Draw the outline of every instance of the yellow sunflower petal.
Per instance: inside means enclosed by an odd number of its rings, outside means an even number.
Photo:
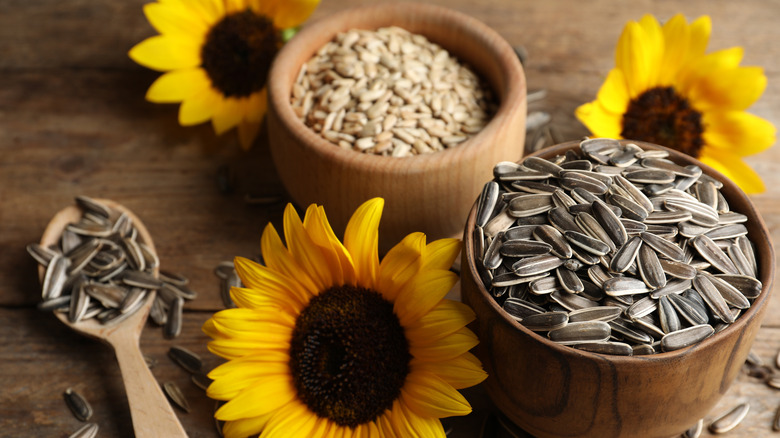
[[[227,401],[235,397],[247,388],[251,387],[265,379],[283,377],[284,373],[279,373],[274,376],[264,376],[260,377],[255,375],[245,375],[238,379],[228,379],[226,378],[215,380],[210,384],[207,390],[207,396],[213,399]]]
[[[244,0],[224,0],[225,7],[225,11],[226,15],[234,13],[241,12],[247,8],[247,2]]]
[[[477,345],[479,341],[475,334],[465,327],[456,332],[436,341],[424,340],[410,339],[410,352],[413,357],[421,361],[442,361],[452,359],[462,355]]]
[[[267,112],[267,92],[266,87],[246,97],[246,112],[245,117],[247,122],[260,123]]]
[[[727,151],[706,147],[701,150],[699,159],[705,164],[709,165],[737,184],[746,194],[753,194],[765,192],[765,187],[761,179],[756,172],[743,162],[739,156]]]
[[[213,127],[216,134],[220,135],[237,126],[240,122],[243,116],[242,107],[238,99],[232,98],[223,98],[223,99],[219,106],[215,111],[212,120]]]
[[[470,387],[478,384],[485,380],[487,374],[483,369],[478,359],[470,353],[466,353],[455,358],[440,362],[420,361],[413,358],[410,362],[410,368],[413,372],[419,370],[436,375],[456,389],[461,389]]]
[[[257,354],[261,354],[266,351],[275,349],[281,351],[289,350],[290,346],[290,342],[268,342],[240,340],[225,338],[217,338],[207,344],[208,350],[214,354],[229,360],[249,355]]]
[[[179,6],[169,3],[150,3],[143,6],[143,9],[149,23],[160,33],[187,37],[202,43],[209,29],[208,23],[188,8]]]
[[[246,151],[250,149],[253,145],[256,138],[259,132],[261,123],[259,122],[253,122],[242,120],[238,125],[238,129],[239,143],[242,149]]]
[[[274,294],[262,293],[255,289],[232,287],[230,290],[230,296],[233,301],[238,307],[254,309],[269,308],[275,308],[293,315],[298,315],[304,306],[304,304],[296,299],[291,295],[286,296],[279,294]]]
[[[146,93],[146,99],[151,102],[160,103],[178,103],[195,95],[210,87],[210,81],[205,71],[199,67],[194,67],[166,72],[154,81]]]
[[[282,274],[289,279],[290,283],[299,283],[301,288],[311,295],[316,294],[319,290],[310,277],[297,262],[292,256],[282,242],[280,237],[273,225],[270,222],[265,228],[261,240],[261,250],[265,263],[269,268]]]
[[[297,309],[308,302],[309,293],[299,283],[292,281],[289,276],[284,275],[273,269],[268,268],[248,259],[241,257],[234,258],[234,266],[243,284],[250,288],[258,290],[257,294],[266,295],[271,295],[275,298],[282,301],[287,301],[294,300],[289,305]]]
[[[643,48],[646,52],[644,61],[649,68],[647,72],[647,88],[657,87],[659,70],[658,66],[661,65],[664,53],[665,43],[662,29],[657,19],[650,14],[646,14],[640,19],[639,24],[642,30],[644,41]]]
[[[197,14],[200,18],[210,25],[214,24],[225,15],[225,10],[223,0],[178,0],[174,2],[183,5],[190,9],[193,14]]]
[[[310,237],[313,243],[322,251],[329,270],[332,276],[332,283],[335,285],[341,285],[345,284],[344,274],[345,268],[349,269],[350,267],[342,268],[342,256],[345,251],[341,251],[342,247],[329,225],[326,218],[321,213],[321,207],[315,204],[311,204],[306,212],[303,223],[303,227]]]
[[[660,68],[658,81],[659,85],[667,86],[672,84],[673,80],[682,66],[689,60],[691,39],[691,31],[686,21],[685,17],[681,14],[677,14],[670,19],[663,25],[662,30],[665,42],[664,53],[662,62],[663,68]],[[694,56],[700,56],[700,54]]]
[[[400,401],[409,407],[411,411],[422,417],[442,418],[457,415],[465,415],[471,412],[471,406],[463,396],[449,384],[434,374],[418,370],[408,375],[401,391]]]
[[[398,409],[396,408],[386,410],[383,414],[378,417],[376,421],[377,427],[379,431],[379,436],[383,438],[388,437],[397,437],[396,433],[394,429],[391,421],[391,417],[392,413]],[[394,407],[398,402],[399,403],[397,399],[394,403]]]
[[[605,81],[602,85],[597,95],[597,100],[608,112],[618,114],[623,114],[627,109],[630,102],[630,98],[625,77],[622,71],[618,69],[612,69],[609,73]]]
[[[220,364],[209,372],[208,376],[213,379],[218,379],[238,371],[239,372],[245,369],[263,368],[264,364],[288,364],[290,360],[289,352],[281,351],[267,351],[260,354],[252,355],[239,358]]]
[[[223,97],[211,87],[206,87],[198,93],[190,97],[183,101],[179,109],[179,123],[183,126],[189,126],[199,124],[208,121],[212,116],[216,107]]]
[[[326,418],[319,418],[313,428],[311,432],[310,437],[315,438],[320,438],[333,437],[329,432],[332,427],[336,425],[328,419]]]
[[[624,72],[630,95],[633,98],[654,85],[653,80],[653,74],[657,69],[657,64],[653,64],[655,55],[663,50],[657,46],[659,42],[653,34],[646,34],[644,27],[638,22],[628,22],[619,39],[616,54],[616,67]]]
[[[209,318],[203,325],[201,329],[205,334],[214,339],[221,338],[225,338],[222,334],[218,332],[217,328],[216,328],[213,320]]]
[[[616,138],[621,138],[622,124],[622,114],[618,114],[607,111],[598,101],[587,103],[578,107],[575,112],[576,117],[588,128],[595,137]]]
[[[427,270],[419,273],[402,288],[394,304],[394,310],[403,326],[407,326],[428,312],[439,303],[458,281],[458,275],[448,270]]]
[[[404,327],[408,338],[415,339],[437,340],[456,332],[475,319],[475,315],[472,309],[465,304],[455,301],[445,299],[439,303],[429,312],[417,320]]]
[[[212,317],[216,330],[231,338],[247,341],[254,341],[271,343],[287,341],[291,337],[295,322],[295,318],[284,312],[280,312],[273,308],[260,310],[256,309],[248,309],[234,308],[218,312]]]
[[[424,418],[414,412],[402,401],[396,400],[393,405],[392,412],[389,417],[395,432],[395,436],[407,438],[444,438],[446,435],[438,418]]]
[[[301,220],[292,204],[288,204],[284,212],[283,220],[284,232],[288,248],[291,254],[302,268],[307,272],[313,281],[318,291],[324,290],[334,285],[333,277],[326,257],[320,249],[314,242],[304,228]]]
[[[296,397],[296,391],[290,379],[288,378],[280,378],[276,379],[266,379],[248,388],[237,396],[219,408],[215,413],[215,419],[226,421],[230,421],[258,416],[274,411],[292,402]]]
[[[171,70],[197,67],[201,64],[200,51],[200,44],[196,41],[187,38],[163,35],[158,35],[147,38],[130,49],[128,55],[137,63],[146,67],[159,71],[167,71]]]
[[[450,269],[461,251],[461,243],[460,239],[450,238],[442,238],[427,244],[424,253],[424,257],[422,269]]]
[[[709,41],[712,25],[710,17],[705,15],[697,19],[690,25],[689,56],[691,58],[703,56]]]
[[[773,124],[766,120],[752,114],[740,111],[732,111],[728,112],[708,112],[703,115],[703,122],[705,129],[703,136],[706,145],[721,150],[728,150],[739,156],[749,156],[763,151],[773,145],[776,140],[776,129]]]
[[[390,249],[381,262],[378,280],[376,288],[387,300],[392,301],[396,299],[400,286],[404,284],[412,278],[420,270],[422,262],[422,255],[426,245],[426,237],[424,233],[410,233],[400,242]]]
[[[319,3],[319,0],[267,0],[262,3],[266,3],[268,8],[266,15],[272,17],[274,25],[277,29],[283,29],[300,26],[313,12]]]
[[[372,290],[376,283],[379,269],[378,248],[378,228],[384,204],[383,198],[373,198],[357,208],[347,224],[344,237],[344,245],[353,257],[358,285]]]
[[[354,264],[351,255],[337,237],[328,221],[325,210],[322,206],[318,206],[311,219],[312,223],[312,228],[309,232],[318,244],[330,250],[334,256],[338,259],[341,272],[341,284],[354,285],[356,281]],[[303,225],[307,227],[305,220]]]
[[[685,97],[690,98],[691,91],[702,79],[710,76],[717,75],[723,70],[730,70],[738,68],[744,54],[744,50],[740,46],[717,51],[699,58],[687,64],[678,74],[674,86]],[[697,108],[703,106],[698,104]]]
[[[263,415],[226,422],[222,430],[224,438],[245,438],[249,436],[256,436],[263,430],[269,419],[274,415],[274,411]]]
[[[260,437],[266,438],[310,437],[312,430],[317,423],[318,417],[306,408],[304,404],[295,399],[278,410],[278,411],[268,422]]]
[[[687,96],[695,107],[700,111],[705,112],[710,109],[725,110],[745,110],[757,100],[766,88],[767,80],[761,67],[742,67],[732,69],[722,70],[716,73],[703,74],[691,84]]]

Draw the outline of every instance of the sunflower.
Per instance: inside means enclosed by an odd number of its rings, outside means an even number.
[[[129,51],[129,55],[135,62],[152,69],[164,72],[150,87],[146,95],[147,100],[158,103],[181,103],[179,110],[179,123],[184,126],[194,125],[211,120],[215,132],[219,135],[237,126],[241,146],[246,150],[252,145],[266,111],[266,82],[271,63],[287,34],[286,30],[298,26],[306,20],[318,4],[320,0],[159,0],[144,6],[144,12],[149,22],[160,33],[139,43]]]
[[[349,220],[342,245],[331,229],[322,206],[310,205],[302,222],[292,206],[287,205],[283,220],[286,248],[272,224],[267,225],[260,240],[265,266],[238,256],[234,265],[245,287],[230,290],[237,307],[215,313],[202,328],[213,339],[208,345],[210,352],[229,360],[208,373],[214,381],[208,388],[209,397],[227,402],[214,413],[217,419],[226,422],[222,432],[229,438],[261,434],[265,437],[445,437],[439,418],[470,413],[471,406],[457,390],[478,384],[486,377],[479,360],[468,351],[479,342],[466,326],[476,316],[465,304],[443,298],[456,282],[458,276],[449,269],[461,249],[458,239],[442,239],[427,243],[424,233],[411,233],[387,253],[380,263],[378,255],[378,228],[384,201],[379,197],[362,204]]]
[[[763,192],[764,185],[756,173],[742,161],[743,157],[763,151],[775,142],[775,127],[768,121],[744,111],[763,94],[768,80],[760,67],[740,66],[744,49],[737,47],[705,54],[711,30],[710,17],[703,16],[688,24],[683,15],[676,15],[662,26],[653,16],[646,15],[638,22],[629,22],[625,27],[616,47],[616,67],[610,71],[595,100],[576,109],[576,116],[598,137],[623,138],[650,142],[670,147],[697,158],[730,178],[748,193]]]

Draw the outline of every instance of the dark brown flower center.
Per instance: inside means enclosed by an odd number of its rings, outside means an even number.
[[[701,113],[694,109],[685,98],[676,93],[673,87],[656,87],[646,91],[630,102],[628,108],[623,117],[621,136],[626,139],[645,141],[673,148],[696,158],[703,144],[703,129]]]
[[[214,87],[227,97],[245,97],[264,88],[271,64],[279,46],[278,36],[270,20],[248,9],[242,12],[227,15],[209,31],[202,49],[202,66],[207,73]]]
[[[358,287],[342,286],[331,288],[314,297],[297,318],[291,342],[290,365],[294,383],[299,397],[313,412],[342,426],[353,427],[374,420],[388,408],[399,395],[409,370],[410,353],[407,339],[397,317],[393,312],[393,305],[376,292]]]

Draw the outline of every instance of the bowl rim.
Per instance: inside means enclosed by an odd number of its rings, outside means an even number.
[[[278,121],[298,142],[307,146],[316,156],[361,168],[375,168],[379,171],[423,172],[432,168],[445,166],[459,155],[475,156],[484,152],[491,147],[490,139],[499,136],[504,120],[511,120],[514,113],[526,107],[526,81],[523,68],[512,46],[494,30],[475,18],[458,11],[441,6],[408,2],[397,2],[350,8],[319,19],[307,25],[282,47],[272,65],[267,82],[269,111],[276,111]],[[398,18],[412,22],[439,22],[468,36],[492,54],[491,58],[499,67],[498,74],[501,84],[497,84],[482,73],[482,68],[463,60],[487,82],[499,101],[498,108],[484,128],[458,146],[429,154],[400,157],[382,156],[343,149],[318,135],[294,114],[289,101],[293,83],[302,65],[323,45],[332,40],[336,33],[355,28],[370,29],[397,25]],[[451,53],[451,48],[435,41]]]
[[[736,197],[748,207],[749,212],[739,211],[749,216],[749,221],[754,221],[755,233],[750,239],[756,246],[765,244],[769,257],[758,262],[759,280],[763,283],[761,292],[748,309],[726,328],[695,344],[681,349],[648,355],[626,356],[592,352],[560,344],[526,328],[502,309],[483,285],[476,267],[472,237],[476,221],[477,198],[470,211],[464,231],[463,253],[465,257],[466,269],[469,269],[479,294],[479,298],[487,302],[489,308],[493,310],[499,318],[524,334],[537,340],[547,347],[564,355],[577,355],[595,359],[607,359],[617,364],[632,366],[657,362],[670,362],[685,356],[695,350],[713,348],[723,338],[735,331],[741,331],[767,304],[768,299],[771,294],[774,275],[774,262],[775,258],[773,245],[770,235],[761,215],[747,196],[735,183],[713,168],[692,157],[670,148],[646,142],[620,139],[621,144],[634,143],[645,149],[655,149],[670,152],[669,160],[677,162],[686,160],[702,168],[703,172],[723,183],[729,193],[728,199]],[[569,141],[541,149],[522,158],[519,162],[530,156],[555,156],[577,147],[581,141]]]

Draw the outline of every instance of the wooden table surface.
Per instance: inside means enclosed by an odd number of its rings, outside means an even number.
[[[39,239],[49,218],[78,194],[115,199],[142,217],[156,242],[163,268],[188,276],[199,297],[187,303],[183,333],[173,341],[164,339],[160,328],[149,324],[142,337],[142,351],[159,362],[152,370],[158,380],[178,382],[191,402],[192,411],[178,414],[190,437],[217,437],[212,416],[214,405],[165,354],[175,344],[202,353],[208,369],[221,362],[206,351],[207,338],[199,328],[222,305],[214,266],[237,255],[252,257],[259,252],[261,230],[269,220],[279,225],[286,198],[271,161],[266,140],[260,140],[251,152],[242,152],[233,133],[216,138],[208,124],[188,129],[177,125],[177,106],[146,103],[143,94],[158,74],[136,65],[125,55],[131,46],[154,33],[141,13],[145,0],[106,1],[96,0],[6,0],[0,3],[0,232],[0,430],[0,436],[66,436],[81,426],[63,403],[62,392],[70,386],[83,394],[93,405],[102,436],[129,437],[134,434],[118,368],[110,348],[69,331],[51,315],[35,310],[40,297],[35,265],[24,246]],[[592,99],[614,60],[614,46],[625,22],[649,13],[665,19],[680,11],[691,19],[708,13],[714,22],[710,50],[740,45],[745,48],[744,64],[763,66],[770,81],[765,93],[750,111],[780,125],[780,0],[744,0],[736,2],[702,0],[674,1],[551,0],[547,1],[488,0],[439,0],[434,2],[465,12],[488,24],[515,46],[523,46],[529,54],[525,65],[529,90],[546,89],[547,97],[528,108],[550,112],[555,140],[579,139],[587,130],[572,117],[576,106]],[[727,437],[771,436],[771,421],[780,401],[780,392],[742,374],[715,410],[720,411],[746,399],[753,407],[744,422]],[[765,181],[769,191],[752,197],[765,219],[775,243],[780,242],[780,147],[747,159]],[[771,364],[780,347],[780,294],[775,293],[753,351]],[[455,436],[477,436],[476,426],[490,408],[483,392],[478,388],[467,391],[476,409],[470,418],[453,420]],[[350,6],[372,3],[358,0],[324,0],[312,18],[319,18]],[[279,202],[259,202],[259,198],[277,198]]]

